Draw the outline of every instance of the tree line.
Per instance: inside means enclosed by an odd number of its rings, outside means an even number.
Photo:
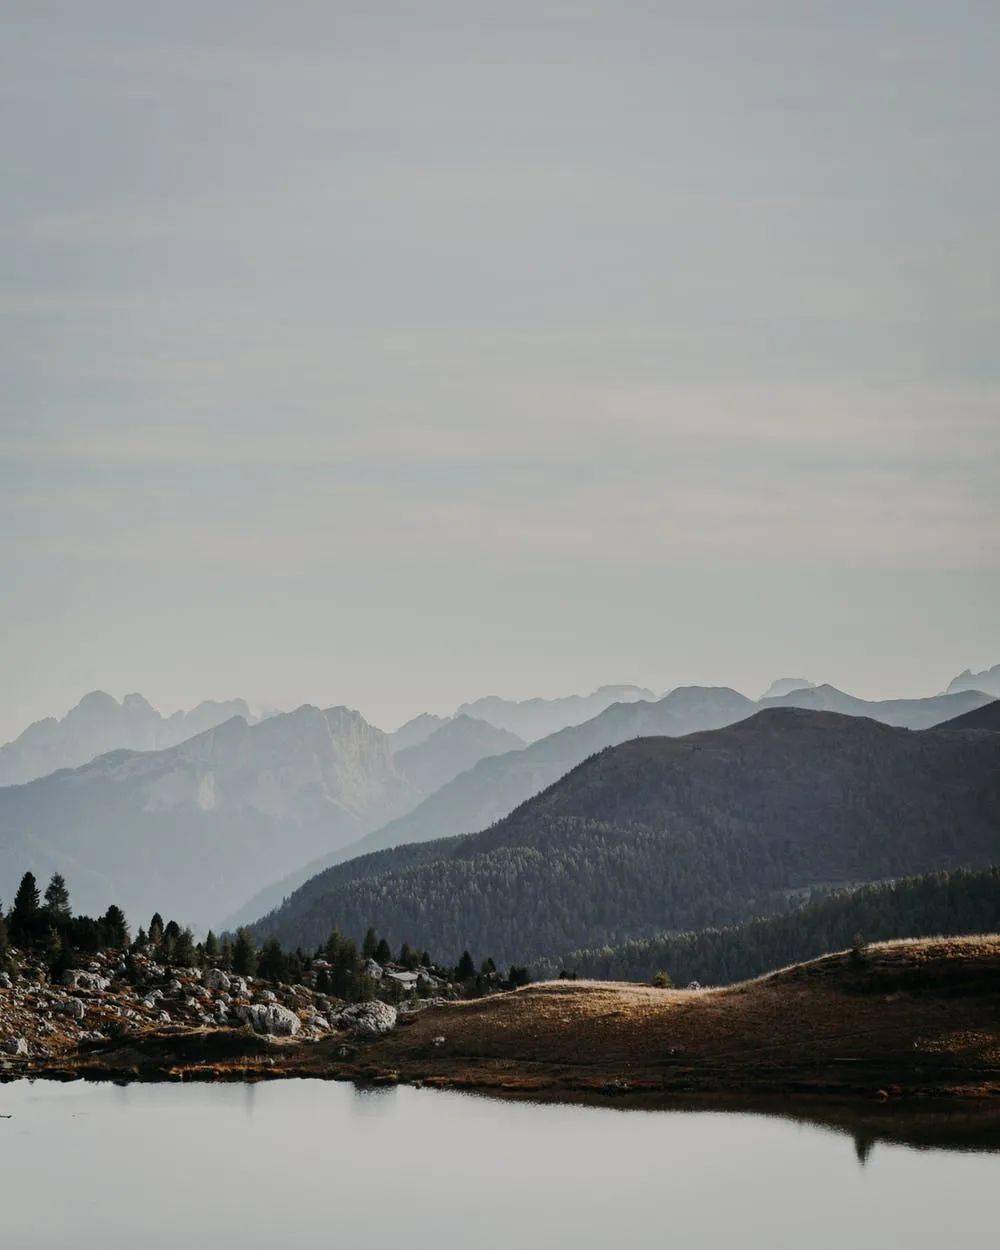
[[[379,985],[369,970],[369,962],[396,965],[413,972],[423,970],[439,981],[459,984],[465,993],[486,993],[528,983],[528,969],[513,966],[504,977],[490,957],[477,966],[467,949],[453,965],[437,965],[426,950],[420,951],[404,940],[396,951],[370,926],[360,946],[336,928],[310,952],[300,946],[288,951],[273,937],[258,946],[249,928],[219,937],[211,930],[198,942],[190,929],[155,912],[147,927],[140,927],[133,939],[122,909],[114,904],[99,918],[72,914],[68,885],[61,874],[54,873],[43,895],[34,874],[25,872],[8,913],[0,906],[0,972],[16,972],[15,947],[41,957],[55,980],[81,955],[105,951],[120,951],[127,956],[141,953],[168,967],[191,968],[217,967],[240,976],[253,976],[275,983],[296,983],[314,972],[316,991],[356,1002],[393,988]]]
[[[703,984],[727,984],[866,942],[937,936],[952,936],[1000,931],[1000,867],[978,871],[958,870],[929,874],[847,890],[814,894],[809,902],[788,914],[759,918],[743,924],[630,941],[618,945],[579,950],[559,960],[540,961],[535,970],[540,975],[567,974],[601,979],[650,981],[683,985],[695,980]]]

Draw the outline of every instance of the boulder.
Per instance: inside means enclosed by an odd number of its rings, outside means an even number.
[[[391,1005],[377,1000],[353,1004],[345,1008],[334,1016],[331,1021],[336,1027],[349,1030],[360,1036],[374,1037],[391,1031],[397,1023],[397,1009]]]
[[[255,1003],[249,1005],[243,1004],[234,1008],[234,1014],[242,1021],[249,1024],[255,1032],[276,1036],[295,1036],[301,1027],[301,1022],[294,1012],[278,1004],[271,1003],[265,1004]]]
[[[61,984],[69,988],[99,991],[105,990],[110,983],[108,979],[93,971],[87,971],[76,969],[67,969],[61,977]]]
[[[12,989],[12,981],[10,977],[7,973],[0,973],[0,988],[7,989]]]
[[[28,1045],[27,1040],[23,1037],[10,1037],[0,1042],[0,1049],[9,1055],[20,1056],[26,1056],[28,1053]]]
[[[217,992],[229,992],[231,987],[230,977],[222,970],[217,968],[207,968],[202,976],[202,982],[206,989]]]
[[[82,1020],[86,1013],[85,1005],[81,999],[75,998],[69,998],[63,1006],[64,1013],[77,1020]]]

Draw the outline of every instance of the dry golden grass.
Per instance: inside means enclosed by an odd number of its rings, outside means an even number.
[[[557,1097],[626,1094],[634,1099],[699,1095],[754,1096],[820,1095],[829,1098],[933,1096],[991,1099],[1000,1096],[1000,936],[882,943],[860,953],[843,952],[723,989],[665,990],[640,985],[586,981],[547,982],[505,994],[428,1009],[375,1042],[355,1045],[340,1036],[315,1044],[270,1041],[230,1031],[162,1031],[99,1047],[52,1065],[48,1074],[151,1079],[256,1079],[279,1076],[311,1076],[410,1081],[507,1093]]]

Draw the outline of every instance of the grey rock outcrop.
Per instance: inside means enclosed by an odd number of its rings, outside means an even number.
[[[349,1030],[360,1036],[374,1037],[391,1031],[397,1023],[397,1012],[395,1007],[381,1001],[376,1000],[351,1005],[330,1018],[335,1027]]]
[[[272,1003],[264,1004],[256,1003],[248,1005],[243,1004],[234,1008],[234,1013],[239,1020],[250,1025],[255,1032],[275,1036],[295,1036],[301,1027],[301,1022],[298,1016],[289,1009],[278,1004]]]

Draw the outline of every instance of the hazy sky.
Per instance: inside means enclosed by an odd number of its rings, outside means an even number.
[[[609,681],[729,683],[753,695],[778,674],[805,675],[870,695],[934,692],[961,668],[1000,662],[1000,161],[1000,5],[917,1],[449,3],[6,0],[0,44],[0,403],[2,650],[0,739],[95,688],[142,691],[167,710],[207,697],[350,704],[386,727],[425,707],[442,711],[481,693],[556,695]]]

